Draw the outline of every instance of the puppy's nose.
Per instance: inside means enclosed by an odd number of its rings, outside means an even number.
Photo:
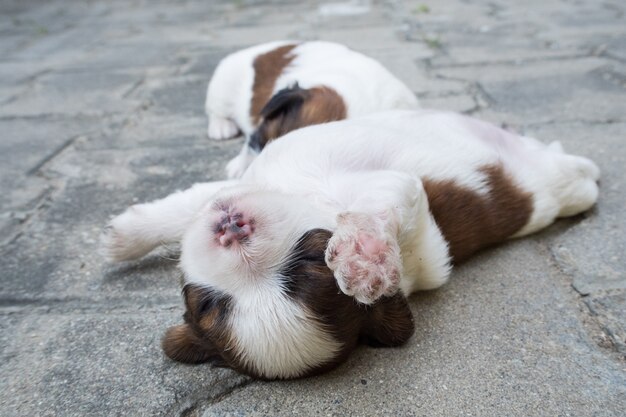
[[[237,215],[227,215],[222,218],[218,226],[217,234],[220,244],[225,247],[229,246],[234,242],[240,242],[248,238],[252,233],[252,229],[251,224],[244,219],[242,215],[235,214]]]

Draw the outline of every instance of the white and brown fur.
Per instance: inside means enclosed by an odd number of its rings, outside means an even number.
[[[208,86],[205,107],[209,122],[208,137],[218,140],[230,138],[243,133],[246,139],[240,154],[227,164],[227,178],[239,178],[251,162],[267,143],[293,130],[306,126],[340,120],[384,110],[418,108],[418,101],[410,89],[374,60],[339,44],[319,41],[304,42],[288,41],[279,41],[259,45],[236,52],[223,59],[218,66]]]
[[[180,265],[184,273],[185,323],[168,329],[162,344],[167,355],[176,360],[192,363],[214,361],[264,379],[296,378],[326,371],[341,363],[359,341],[385,346],[397,346],[409,339],[415,326],[405,297],[418,290],[435,289],[447,281],[452,264],[464,260],[477,251],[509,238],[527,235],[548,226],[558,217],[571,216],[589,209],[597,200],[599,169],[588,159],[564,153],[558,142],[547,146],[532,138],[515,135],[478,120],[452,113],[425,110],[390,112],[300,129],[267,146],[241,179],[201,184],[152,203],[135,205],[111,221],[103,244],[109,258],[116,261],[138,258],[164,242],[182,241]]]

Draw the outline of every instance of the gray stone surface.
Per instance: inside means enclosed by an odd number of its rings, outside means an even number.
[[[557,267],[545,253],[540,238],[515,242],[485,253],[457,269],[452,283],[437,291],[413,296],[413,310],[417,323],[417,332],[406,347],[394,350],[362,348],[343,367],[324,377],[283,383],[278,388],[272,384],[254,384],[241,389],[207,410],[203,416],[242,415],[269,415],[276,416],[311,415],[313,409],[320,415],[342,416],[347,415],[439,416],[460,415],[619,415],[618,405],[626,393],[626,377],[618,362],[609,361],[593,341],[588,339],[577,313],[571,310],[577,296],[565,286]],[[525,265],[524,273],[512,271],[512,265]],[[610,398],[617,402],[614,406],[608,403]]]
[[[0,2],[0,262],[0,416],[165,415],[199,416],[246,415],[343,415],[620,416],[626,408],[626,266],[624,262],[626,125],[626,7],[619,1],[567,1],[441,0],[334,3],[267,1],[189,1],[177,3],[149,1],[6,1]],[[359,348],[346,364],[326,375],[301,381],[265,383],[209,366],[184,366],[165,359],[158,344],[165,328],[179,320],[182,310],[175,247],[164,248],[137,262],[108,266],[98,254],[98,235],[109,217],[135,202],[157,198],[198,181],[221,178],[225,163],[237,153],[241,141],[211,142],[206,139],[203,103],[206,83],[221,56],[240,47],[281,38],[324,39],[343,42],[382,61],[414,90],[424,105],[461,111],[514,128],[545,141],[560,140],[568,150],[593,158],[603,170],[600,202],[591,212],[558,223],[541,233],[485,252],[455,270],[451,282],[440,289],[410,298],[418,329],[408,344],[400,349]]]

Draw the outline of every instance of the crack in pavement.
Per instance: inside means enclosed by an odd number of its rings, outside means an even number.
[[[150,303],[138,303],[136,298],[129,297],[127,298],[101,299],[85,297],[43,298],[14,297],[6,296],[0,298],[0,315],[58,314],[63,315],[78,313],[79,314],[99,314],[103,312],[110,314],[121,314],[178,310],[181,306],[180,296],[172,297],[150,298]]]
[[[213,398],[199,400],[193,403],[188,407],[181,411],[180,417],[202,416],[205,411],[209,410],[211,406],[215,405],[225,400],[237,392],[256,382],[255,380],[249,377],[245,377],[246,379],[230,387],[226,390]]]
[[[64,142],[56,148],[52,150],[52,152],[43,158],[30,169],[26,173],[26,175],[31,176],[39,172],[46,164],[59,155],[65,150],[75,143],[81,137],[85,138],[93,131],[89,131],[71,137]]]
[[[507,66],[516,66],[535,63],[561,61],[566,61],[587,58],[599,56],[591,53],[591,51],[583,54],[576,54],[560,56],[551,56],[532,58],[512,59],[500,60],[467,62],[443,64],[430,63],[431,68],[436,69],[467,68],[478,67]]]
[[[587,328],[587,332],[590,337],[596,344],[599,347],[607,350],[614,354],[622,354],[622,360],[626,360],[625,350],[620,347],[625,345],[619,339],[612,330],[605,325],[600,319],[600,317],[590,303],[591,294],[586,292],[581,292],[574,284],[574,277],[572,272],[562,265],[558,258],[556,251],[552,244],[546,243],[542,245],[549,254],[550,261],[559,274],[568,284],[569,292],[576,298],[579,308],[579,312],[585,317],[581,321]]]

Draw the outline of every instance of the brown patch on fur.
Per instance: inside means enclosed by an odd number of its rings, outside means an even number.
[[[501,165],[490,165],[480,169],[487,176],[486,184],[489,190],[488,195],[482,195],[458,185],[453,180],[441,181],[422,179],[428,197],[431,213],[449,245],[450,254],[455,262],[460,262],[479,250],[504,240],[514,234],[527,224],[533,210],[532,194],[524,191],[517,186]]]
[[[322,86],[308,89],[309,95],[303,106],[300,117],[302,126],[305,126],[330,122],[345,119],[347,116],[347,108],[341,96],[333,89],[329,87]]]
[[[231,301],[229,296],[194,285],[188,284],[183,287],[183,293],[187,310],[184,315],[185,324],[171,327],[167,330],[162,342],[162,346],[167,356],[174,360],[187,363],[197,363],[211,361],[219,365],[223,365],[225,360],[223,353],[230,344],[232,337],[227,320],[230,310]]]
[[[188,324],[180,324],[182,325],[173,326],[168,329],[162,340],[162,348],[167,356],[177,361],[185,363],[202,363],[210,360],[216,353],[204,348],[202,342],[194,333]]]
[[[253,65],[255,75],[253,85],[253,91],[250,112],[250,116],[255,124],[259,122],[261,110],[270,99],[274,90],[275,83],[278,78],[286,67],[291,63],[295,56],[289,53],[298,45],[292,44],[288,44],[280,47],[260,55],[255,58]]]
[[[262,121],[252,135],[249,144],[254,150],[261,151],[269,142],[294,130],[307,126],[341,120],[347,118],[347,108],[341,96],[331,88],[323,86],[307,89],[303,89],[296,85],[289,88],[284,89],[275,94],[261,111]]]
[[[212,309],[211,311],[202,316],[199,322],[201,328],[212,328],[215,324],[217,318],[220,313],[217,309]]]
[[[342,345],[342,350],[329,362],[307,371],[303,376],[309,376],[325,372],[337,366],[346,360],[349,354],[360,341],[373,346],[398,346],[406,342],[414,332],[413,318],[405,297],[399,293],[391,297],[384,297],[370,306],[359,304],[353,298],[342,293],[332,272],[325,263],[324,256],[328,241],[332,235],[329,230],[315,229],[304,234],[293,249],[292,261],[280,271],[285,278],[285,287],[289,295],[315,314],[321,326],[332,334]]]

